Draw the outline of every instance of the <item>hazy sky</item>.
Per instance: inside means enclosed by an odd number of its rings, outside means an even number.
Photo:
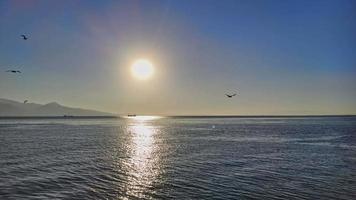
[[[0,98],[8,98],[18,100],[28,99],[33,102],[44,103],[55,101],[68,106],[90,108],[117,113],[157,114],[176,115],[192,114],[196,115],[223,114],[356,114],[356,0],[272,1],[204,0],[138,1],[134,0],[122,1],[30,1],[11,1],[1,0],[0,5],[0,70]],[[138,58],[147,58],[155,65],[155,75],[149,80],[137,80],[130,75],[130,64]],[[223,93],[239,90],[241,94],[235,98],[227,99]],[[4,73],[9,68],[19,69],[24,72],[19,75]],[[25,41],[20,38],[20,34],[28,34],[29,40]]]

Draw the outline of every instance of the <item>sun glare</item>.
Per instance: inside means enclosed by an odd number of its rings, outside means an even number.
[[[138,59],[140,60],[136,60],[131,67],[131,71],[134,77],[141,80],[146,80],[150,78],[153,75],[154,71],[153,65],[149,60],[143,59]]]

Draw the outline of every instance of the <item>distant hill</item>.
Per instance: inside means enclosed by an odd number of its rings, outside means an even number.
[[[10,117],[15,116],[21,117],[19,116],[62,116],[66,115],[67,116],[114,116],[114,114],[110,113],[103,112],[78,108],[74,108],[63,106],[55,102],[50,103],[42,105],[43,104],[29,103],[24,103],[11,100],[5,99],[0,98],[0,116],[4,117],[6,116]]]

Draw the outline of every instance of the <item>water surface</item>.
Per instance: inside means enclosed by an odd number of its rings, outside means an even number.
[[[0,119],[0,199],[167,199],[356,199],[356,117],[318,117],[284,118],[183,118],[77,119]]]

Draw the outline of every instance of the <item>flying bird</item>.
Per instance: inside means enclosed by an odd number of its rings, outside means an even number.
[[[22,35],[20,36],[24,39],[22,40],[27,40],[29,38],[25,35]]]
[[[26,100],[22,103],[26,104],[28,101],[29,100]]]
[[[21,73],[21,71],[17,70],[8,70],[5,72],[14,73]]]
[[[229,98],[233,98],[231,97],[238,95],[235,93],[233,94],[224,94]]]

